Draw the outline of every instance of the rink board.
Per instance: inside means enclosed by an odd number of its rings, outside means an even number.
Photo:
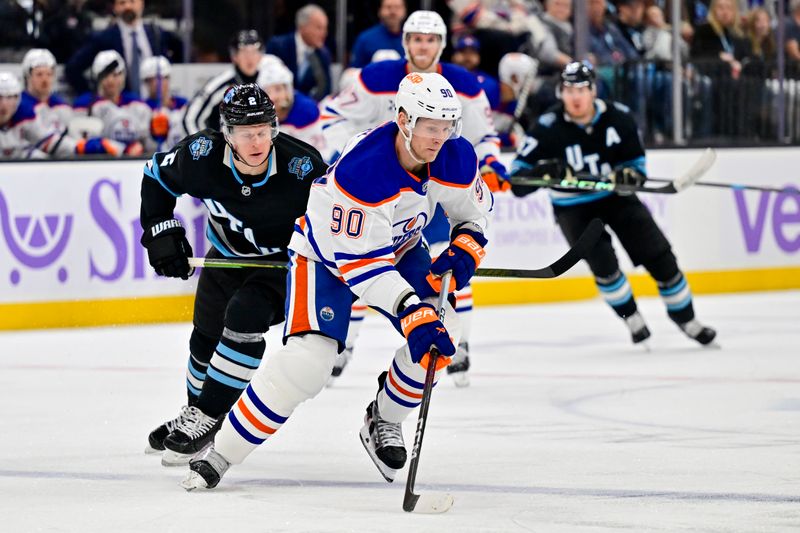
[[[157,278],[149,268],[145,251],[139,244],[139,194],[142,160],[62,163],[54,162],[4,163],[0,169],[0,223],[3,235],[0,252],[0,329],[12,329],[178,321],[190,319],[196,277],[188,282]],[[670,238],[682,268],[688,273],[695,294],[800,288],[800,196],[696,187],[677,195],[641,195],[656,219]],[[553,220],[552,209],[545,190],[519,200],[508,194],[496,196],[486,266],[530,268],[543,266],[562,254],[567,246]],[[800,166],[800,149],[794,148],[719,150],[717,162],[704,179],[709,181],[800,187],[798,177],[786,178]],[[563,301],[596,297],[597,292],[585,265],[579,265],[561,279],[543,281],[521,280],[475,280],[476,305]],[[700,150],[655,150],[648,153],[648,171],[651,176],[672,177],[689,167],[700,154]],[[205,209],[200,201],[181,197],[176,211],[198,256],[208,245],[204,237]],[[656,295],[654,283],[621,254],[622,262],[637,295]]]

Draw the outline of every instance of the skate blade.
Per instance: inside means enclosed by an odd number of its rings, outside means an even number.
[[[181,454],[168,449],[165,449],[163,453],[161,461],[162,466],[168,467],[183,466],[188,465],[195,454]]]
[[[392,483],[396,476],[397,470],[389,467],[381,462],[370,445],[369,431],[366,425],[359,431],[359,436],[362,444],[375,465],[381,474],[387,482]]]
[[[186,491],[190,492],[196,489],[201,488],[205,489],[208,488],[206,483],[204,479],[196,472],[190,471],[186,478],[182,480],[180,484]]]
[[[652,351],[652,350],[649,340],[645,339],[646,340],[641,341],[638,343],[636,343],[636,346],[638,346],[642,348],[644,352],[649,353],[653,352]]]
[[[467,372],[458,372],[451,374],[451,376],[455,385],[459,388],[468,387],[470,384],[470,380],[469,376]]]
[[[416,496],[416,501],[413,508],[406,511],[421,514],[439,514],[447,512],[454,505],[454,499],[452,495],[444,493],[446,494],[423,494]]]
[[[147,455],[155,455],[160,454],[165,450],[161,449],[161,450],[151,447],[153,446],[148,445],[143,452]]]

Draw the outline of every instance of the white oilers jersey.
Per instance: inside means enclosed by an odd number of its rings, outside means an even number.
[[[395,111],[394,101],[400,82],[410,72],[407,59],[372,63],[362,69],[356,82],[327,103],[321,110],[322,127],[329,149],[334,152],[341,152],[349,139],[365,130],[394,119]],[[439,63],[439,73],[449,81],[459,96],[462,106],[462,136],[473,145],[479,161],[488,155],[499,155],[499,141],[493,124],[490,104],[475,75],[460,66],[447,63]]]
[[[291,251],[326,265],[332,273],[347,283],[353,292],[367,304],[395,315],[398,300],[412,289],[394,267],[395,263],[422,238],[422,229],[430,223],[437,205],[442,205],[452,226],[468,222],[485,229],[493,206],[493,197],[480,177],[474,150],[466,140],[459,138],[445,142],[436,160],[426,166],[426,176],[421,178],[413,175],[401,167],[395,151],[395,138],[399,130],[393,121],[355,137],[326,175],[316,180],[312,186],[306,215],[298,220],[290,245]]]
[[[150,133],[150,121],[152,112],[148,105],[129,93],[123,93],[118,103],[100,97],[92,94],[84,94],[75,101],[75,114],[96,117],[102,121],[103,125],[101,136],[110,139],[126,144],[138,141],[143,143],[152,144]]]
[[[18,109],[7,124],[0,127],[0,155],[4,158],[25,159],[46,157],[48,155],[54,155],[58,157],[70,157],[74,155],[76,144],[74,140],[66,137],[64,130],[58,130],[48,127],[36,113],[32,101],[21,99]]]
[[[37,116],[45,127],[54,131],[66,131],[70,121],[74,115],[73,108],[57,95],[53,94],[45,101],[39,101],[32,95],[25,90],[21,97],[23,102],[29,102],[32,106]]]
[[[333,154],[328,147],[322,131],[322,123],[320,119],[320,112],[316,102],[311,98],[295,90],[293,104],[286,118],[279,123],[280,130],[315,147],[320,153],[325,161],[329,161]]]

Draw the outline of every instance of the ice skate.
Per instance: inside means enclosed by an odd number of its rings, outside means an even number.
[[[693,319],[687,322],[678,324],[682,331],[690,338],[695,340],[705,346],[719,346],[713,342],[716,336],[716,331],[710,327],[704,326],[695,319]]]
[[[172,432],[185,417],[189,406],[183,406],[176,418],[166,421],[151,432],[148,437],[148,445],[145,450],[145,454],[159,454],[165,450],[164,443],[165,438]]]
[[[640,344],[647,340],[651,335],[651,334],[643,318],[640,313],[637,311],[624,319],[631,333],[631,339],[634,344]],[[642,345],[647,349],[649,348],[646,342]]]
[[[360,439],[370,457],[373,461],[384,478],[389,482],[393,482],[396,472],[404,466],[407,458],[407,454],[404,444],[401,423],[391,423],[381,419],[377,408],[377,404],[374,400],[367,408],[363,426],[360,431]]]
[[[465,342],[459,344],[450,364],[446,368],[447,374],[451,376],[454,382],[457,387],[465,387],[469,386],[470,382],[468,371],[470,367],[469,354],[469,344]]]
[[[331,376],[328,381],[327,386],[331,386],[335,383],[336,379],[340,376],[351,359],[352,359],[353,348],[346,348],[343,352],[337,354],[331,374]]]
[[[162,457],[162,466],[179,466],[188,464],[191,458],[203,449],[212,439],[221,426],[224,417],[214,418],[206,415],[196,407],[192,406],[187,409],[185,417],[177,426],[164,440],[165,451]]]
[[[196,458],[189,463],[190,471],[186,478],[181,482],[181,486],[188,491],[200,488],[213,489],[218,485],[222,477],[230,467],[230,463],[220,454],[216,452],[212,443],[205,448]]]

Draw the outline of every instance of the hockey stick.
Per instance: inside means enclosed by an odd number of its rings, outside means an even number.
[[[749,190],[771,192],[789,194],[800,194],[800,190],[791,186],[787,186],[783,188],[766,186],[747,185],[739,184],[731,184],[715,182],[709,182],[699,181],[694,184],[700,186],[720,188],[725,188],[737,190]],[[648,181],[659,182],[666,182],[670,180],[659,178],[648,178]]]
[[[431,346],[417,424],[403,503],[403,510],[407,512],[414,512],[426,514],[437,514],[447,512],[452,506],[455,499],[449,494],[445,493],[433,494],[414,494],[414,488],[419,462],[420,453],[429,410],[436,369],[436,364],[440,354],[436,346]],[[439,313],[439,320],[444,323],[446,308],[447,291],[452,274],[449,270],[442,277],[442,288],[439,295],[437,306]]]
[[[513,176],[509,179],[513,185],[557,188],[561,189],[592,192],[608,191],[615,192],[641,192],[661,194],[674,194],[693,186],[710,169],[716,159],[716,152],[708,147],[690,169],[683,174],[674,179],[660,178],[648,178],[648,182],[659,182],[665,184],[654,187],[614,182],[614,173],[603,176],[595,176],[588,173],[580,173],[558,180],[549,177],[537,178],[522,176]]]
[[[603,223],[595,218],[587,227],[574,246],[555,262],[543,268],[531,269],[477,268],[475,275],[480,277],[511,278],[546,279],[558,277],[567,271],[585,257],[599,239],[604,227]],[[288,264],[286,262],[244,258],[214,258],[192,257],[188,259],[190,266],[196,268],[263,268],[288,269]]]

